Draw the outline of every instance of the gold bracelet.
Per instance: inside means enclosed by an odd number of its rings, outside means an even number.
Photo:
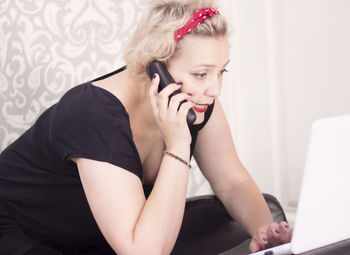
[[[166,155],[171,157],[179,161],[184,164],[188,167],[191,168],[191,164],[183,159],[179,157],[174,154],[167,151],[164,151],[164,155]]]

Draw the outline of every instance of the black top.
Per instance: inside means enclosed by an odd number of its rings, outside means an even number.
[[[70,159],[79,157],[108,162],[125,169],[136,175],[142,180],[142,164],[132,136],[128,114],[120,101],[111,93],[88,82],[71,89],[61,98],[59,102],[47,109],[38,119],[33,126],[0,154],[0,233],[19,231],[38,242],[57,248],[62,247],[108,246],[97,226],[90,209],[83,190],[76,164]],[[189,128],[192,135],[191,156],[194,148],[198,132],[208,120],[213,108],[211,105],[206,113],[204,123]],[[125,69],[125,67],[95,80],[103,79]]]

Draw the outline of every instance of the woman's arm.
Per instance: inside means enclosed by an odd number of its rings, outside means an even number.
[[[189,170],[187,165],[172,157],[164,155],[159,170],[153,189],[146,201],[144,194],[142,184],[137,176],[117,166],[107,163],[82,158],[74,159],[77,164],[85,193],[95,219],[107,241],[118,254],[170,254],[176,240],[182,221],[185,204]],[[186,161],[190,160],[190,148],[191,138],[186,119],[188,110],[194,105],[190,102],[183,103],[179,109],[180,102],[186,99],[190,96],[183,93],[173,96],[169,103],[169,95],[180,87],[176,84],[171,84],[165,88],[158,94],[157,90],[160,78],[157,74],[150,85],[149,96],[155,119],[162,134],[167,151],[172,153]]]
[[[90,206],[95,219],[104,236],[114,250],[119,254],[169,254],[173,247],[181,225],[184,209],[188,177],[188,168],[183,164],[169,157],[164,156],[161,165],[157,179],[152,192],[146,201],[141,181],[137,176],[123,169],[108,163],[81,158],[75,160],[78,166],[80,177]],[[178,150],[177,154],[184,157],[190,153],[183,152],[180,154]]]
[[[278,238],[279,234],[276,232],[281,232],[278,224],[274,223],[272,216],[264,199],[261,192],[239,159],[235,149],[230,129],[219,100],[216,100],[215,106],[211,117],[205,127],[199,132],[194,154],[196,160],[203,173],[208,180],[214,192],[223,203],[228,211],[234,219],[238,221],[256,241],[257,245],[267,244],[266,240],[273,236]],[[251,249],[256,250],[256,244],[252,244]]]

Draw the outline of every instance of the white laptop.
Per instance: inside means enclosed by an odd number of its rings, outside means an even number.
[[[350,201],[349,197],[350,191],[350,115],[317,120],[313,123],[306,161],[296,217],[293,235],[291,243],[278,246],[254,253],[254,255],[298,254],[318,248],[350,238]]]

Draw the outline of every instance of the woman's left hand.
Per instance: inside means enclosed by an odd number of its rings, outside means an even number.
[[[254,235],[252,236],[252,240],[250,243],[249,248],[251,252],[255,252],[272,247],[278,245],[290,242],[292,237],[293,230],[289,227],[288,223],[284,221],[283,221],[279,224],[275,222],[268,225],[266,225],[258,229]]]

